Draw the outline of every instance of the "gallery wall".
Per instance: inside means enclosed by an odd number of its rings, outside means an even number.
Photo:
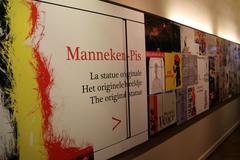
[[[203,0],[199,1],[191,0],[167,0],[169,1],[161,0],[130,0],[132,1],[124,0],[111,0],[111,1],[144,11],[155,14],[186,25],[210,33],[214,34],[226,39],[234,41],[238,43],[240,42],[240,18],[239,14],[240,2],[235,0],[220,0],[216,2],[215,0]]]
[[[238,1],[219,1],[216,5],[214,1],[192,1],[188,0],[182,1],[175,0],[163,1],[146,1],[142,0],[138,1],[134,1],[118,0],[117,3],[148,12],[153,14],[158,15],[200,30],[217,35],[218,36],[239,43],[240,39],[240,22],[238,9],[240,5]],[[139,155],[136,159],[144,159],[148,158],[153,159],[156,157],[163,159],[185,159],[191,159],[206,158],[221,141],[239,124],[239,108],[240,100],[239,98],[234,101],[225,105],[221,108],[185,130],[161,144]],[[169,150],[174,150],[175,154],[169,154]],[[190,148],[195,148],[194,151],[189,152]],[[189,137],[193,137],[190,142]]]
[[[136,160],[157,159],[161,159],[176,160],[176,159],[183,160],[197,160],[195,159],[203,160],[210,154],[213,149],[223,141],[235,128],[239,124],[240,110],[239,103],[240,105],[240,98],[239,98],[224,106],[215,112],[201,120],[196,123],[190,127],[182,131],[176,135],[161,144],[156,146],[149,150],[135,157]],[[131,158],[125,157],[125,159],[133,159]],[[169,154],[173,152],[175,154]],[[130,154],[127,156],[131,156],[131,152]]]

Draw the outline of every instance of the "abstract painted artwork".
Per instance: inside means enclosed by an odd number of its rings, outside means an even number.
[[[0,73],[1,77],[0,86],[0,127],[2,132],[0,134],[0,159],[30,159],[34,157],[38,159],[72,159],[88,157],[90,160],[93,155],[93,150],[92,146],[88,146],[81,148],[70,146],[75,142],[65,135],[54,135],[51,123],[51,119],[54,108],[49,97],[49,92],[54,81],[51,70],[49,67],[49,60],[41,55],[39,48],[40,42],[44,33],[44,26],[38,21],[40,14],[38,10],[38,4],[30,1],[10,1],[4,0],[0,2],[1,13],[0,15],[1,23],[0,34],[1,38],[0,59]],[[22,26],[18,26],[21,22]]]

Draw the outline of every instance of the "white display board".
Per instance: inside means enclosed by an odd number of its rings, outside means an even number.
[[[128,61],[129,75],[130,75],[129,79],[130,87],[129,85],[130,99],[130,113],[131,136],[134,136],[142,133],[147,131],[148,125],[146,119],[148,119],[147,114],[147,103],[146,99],[147,95],[146,82],[146,64],[145,53],[144,28],[144,24],[134,22],[130,21],[127,21],[127,28],[128,54],[129,56]],[[138,59],[139,60],[134,60],[134,59]]]
[[[108,10],[110,4],[101,3],[102,10],[97,6],[91,6],[90,10],[71,8],[73,4],[84,3],[76,0],[77,1],[66,1],[61,5],[43,2],[39,2],[40,21],[44,27],[38,29],[38,33],[45,32],[41,41],[39,50],[43,56],[50,60],[49,68],[53,71],[52,75],[54,79],[53,85],[50,91],[50,97],[55,109],[52,118],[52,126],[56,135],[67,135],[74,140],[76,146],[68,146],[71,147],[83,147],[89,145],[93,146],[95,159],[107,159],[147,140],[148,139],[147,128],[147,106],[146,83],[145,51],[144,32],[144,25],[142,21],[136,22],[131,20],[135,14],[137,20],[143,20],[143,14],[133,11],[128,10],[123,17],[123,13],[116,15]],[[101,2],[85,2],[85,7],[92,3],[97,4]],[[124,19],[130,14],[129,20]],[[121,7],[116,8],[121,12]]]
[[[180,28],[180,34],[181,38],[180,36],[181,42],[181,52],[185,54],[197,55],[197,53],[199,49],[199,45],[195,43],[195,41],[194,37],[195,37],[194,33],[195,33],[194,29],[184,26],[181,25]]]
[[[150,58],[149,63],[149,94],[152,94],[161,93],[165,91],[165,77],[164,62],[163,58]]]

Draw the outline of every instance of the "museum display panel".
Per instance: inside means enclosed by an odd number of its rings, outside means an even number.
[[[111,157],[146,141],[148,137],[146,82],[144,28],[144,14],[98,1],[81,2],[77,1],[35,1],[5,1],[4,7],[7,16],[1,18],[7,22],[1,25],[9,24],[10,33],[6,28],[2,29],[5,40],[1,42],[1,75],[7,74],[5,79],[10,81],[1,85],[1,109],[4,115],[0,128],[7,131],[3,133],[4,141],[1,145],[0,159],[8,159],[13,157],[21,159],[30,159],[34,157],[38,159],[106,159]],[[11,125],[4,125],[7,121]],[[20,22],[24,26],[18,26]]]
[[[240,93],[240,45],[213,35],[180,24],[152,14],[137,11],[101,1],[55,0],[29,1],[24,0],[20,1],[3,0],[0,4],[1,9],[0,22],[0,98],[0,131],[0,159],[49,159],[108,159],[147,141],[154,136],[158,136],[159,132],[164,132],[166,128],[180,126],[217,106],[223,104]]]

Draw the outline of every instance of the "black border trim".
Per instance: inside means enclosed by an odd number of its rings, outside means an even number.
[[[125,20],[125,38],[126,54],[126,60],[127,74],[126,78],[127,82],[127,94],[128,92],[127,97],[128,102],[127,106],[128,118],[129,123],[128,121],[128,133],[130,134],[127,134],[127,138],[131,138],[131,121],[130,106],[130,95],[129,80],[129,62],[128,58],[129,54],[128,47],[128,31],[127,20]]]

